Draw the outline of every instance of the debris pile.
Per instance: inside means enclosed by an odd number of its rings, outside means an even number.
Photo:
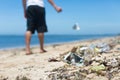
[[[114,46],[115,48],[116,44],[119,44],[119,41],[113,41],[112,43],[106,44],[108,43],[103,43],[93,44],[89,46],[81,46],[75,47],[70,51],[66,52],[62,57],[61,55],[61,59],[65,62],[66,62],[66,65],[57,69],[53,69],[55,70],[51,71],[51,74],[49,74],[49,79],[52,80],[120,80],[120,52],[113,54]],[[104,56],[104,54],[106,55],[108,56]]]

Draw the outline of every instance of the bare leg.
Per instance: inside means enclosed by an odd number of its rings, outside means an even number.
[[[47,51],[45,50],[44,49],[44,33],[38,33],[38,36],[40,44],[40,52],[42,53]]]
[[[25,36],[26,38],[26,55],[27,55],[31,54],[30,47],[31,35],[32,35],[30,31],[27,31]]]

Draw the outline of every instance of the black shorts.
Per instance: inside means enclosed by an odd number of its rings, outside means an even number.
[[[42,33],[47,32],[47,27],[45,17],[45,8],[37,6],[31,5],[33,6],[29,6],[26,11],[27,19],[27,31],[31,31],[33,35],[34,34],[36,30],[38,33]]]

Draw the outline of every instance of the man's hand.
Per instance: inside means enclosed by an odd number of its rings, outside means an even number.
[[[59,7],[55,7],[55,8],[57,12],[61,12],[62,10],[63,9]]]
[[[59,7],[52,1],[54,0],[48,0],[49,3],[54,7],[57,12],[61,12],[62,10],[63,9]]]

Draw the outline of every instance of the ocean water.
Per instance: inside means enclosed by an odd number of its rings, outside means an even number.
[[[65,42],[69,42],[81,40],[85,40],[92,39],[101,38],[114,36],[116,35],[45,35],[45,45],[48,44],[61,43]],[[11,48],[20,47],[24,47],[25,45],[25,36],[23,35],[0,35],[0,49]],[[31,45],[39,45],[39,41],[37,35],[33,35],[35,36],[32,36],[31,43]]]

